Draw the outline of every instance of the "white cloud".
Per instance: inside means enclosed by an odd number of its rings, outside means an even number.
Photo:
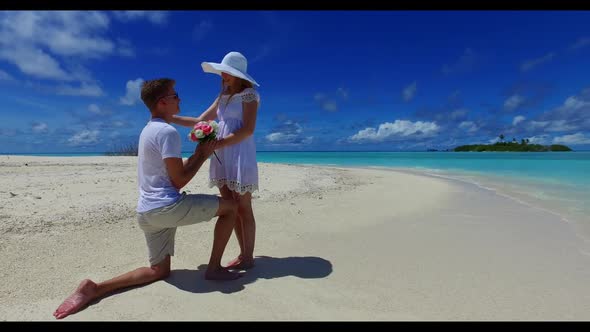
[[[530,144],[538,144],[545,145],[549,143],[549,135],[538,135],[536,136],[529,137],[526,139],[528,139]]]
[[[548,131],[556,132],[574,130],[578,128],[577,124],[568,123],[568,121],[564,120],[553,120],[555,121],[550,121],[548,125],[545,129]]]
[[[303,130],[302,126],[295,122],[288,120],[279,127],[276,131],[269,134],[265,136],[266,141],[271,144],[290,145],[310,144],[313,140],[313,136],[309,136],[303,137]]]
[[[566,120],[562,120],[540,121],[534,121],[534,120],[527,123],[527,129],[533,131],[542,130],[550,132],[555,132],[575,130],[578,129],[578,125],[574,123],[571,123]]]
[[[548,121],[536,121],[534,120],[527,123],[527,128],[532,131],[543,129],[548,126],[550,122]]]
[[[93,83],[82,82],[80,86],[78,87],[73,86],[69,85],[64,85],[57,87],[57,95],[81,96],[96,97],[103,96],[104,92],[102,91],[101,87]]]
[[[51,41],[48,45],[52,52],[59,55],[68,56],[80,56],[90,58],[99,58],[112,53],[114,49],[114,45],[113,42],[104,38],[85,35],[87,36],[80,36],[77,32],[64,30],[52,30],[47,33],[47,38]]]
[[[31,128],[33,133],[38,134],[47,133],[48,131],[48,125],[45,123],[41,122],[39,123],[34,123]]]
[[[407,102],[411,101],[414,97],[416,93],[417,87],[417,83],[415,80],[414,82],[403,89],[402,93],[402,97],[405,102]]]
[[[104,13],[93,11],[17,11],[3,14],[0,26],[0,36],[5,46],[27,46],[35,50],[47,49],[56,55],[67,56],[80,56],[88,58],[96,58],[112,53],[114,46],[112,42],[101,35],[108,31],[109,21],[108,16]]]
[[[520,123],[526,119],[524,116],[518,115],[519,116],[515,116],[512,123],[514,125],[512,126],[516,126],[519,122]]]
[[[433,122],[425,122],[421,121],[413,122],[406,120],[397,120],[393,123],[387,122],[379,125],[377,129],[370,127],[361,130],[356,134],[348,138],[350,141],[359,142],[367,141],[380,142],[395,139],[414,137],[427,137],[435,135],[439,131],[439,126]]]
[[[479,128],[474,122],[470,121],[464,121],[459,124],[459,128],[464,130],[470,133],[476,132]]]
[[[272,143],[274,142],[278,142],[283,140],[285,136],[285,134],[276,132],[278,133],[273,133],[266,135],[266,137],[264,138],[268,139],[266,140]]]
[[[574,111],[576,111],[584,107],[590,106],[590,101],[583,100],[576,96],[569,96],[565,101],[563,107],[564,108]]]
[[[553,138],[553,144],[568,144],[572,145],[585,144],[590,144],[590,136],[586,136],[582,133],[575,133],[577,134],[566,135],[558,137]]]
[[[160,11],[115,11],[114,16],[118,19],[125,22],[130,21],[134,21],[143,19],[147,19],[149,21],[154,24],[162,25],[167,23],[168,18],[169,14],[168,12]]]
[[[303,138],[300,142],[298,134],[276,132],[266,135],[266,139],[269,143],[282,144],[308,144],[312,142],[313,136]],[[299,142],[295,142],[296,139]]]
[[[144,81],[142,78],[138,78],[135,80],[129,80],[126,84],[126,95],[120,98],[120,102],[121,104],[130,106],[141,100],[141,86]]]
[[[548,62],[553,59],[553,58],[555,54],[551,52],[542,57],[538,58],[532,59],[527,60],[522,63],[520,69],[522,72],[530,70],[535,67],[541,64]]]
[[[590,130],[590,99],[590,88],[585,88],[575,95],[567,97],[562,105],[557,107],[550,111],[545,112],[536,119],[537,120],[527,124],[529,129],[543,129],[549,131],[585,131]]]
[[[46,89],[64,95],[93,96],[103,95],[102,89],[96,85],[91,72],[86,68],[84,63],[90,59],[100,59],[111,55],[130,56],[134,55],[133,47],[129,41],[119,39],[115,42],[108,36],[110,21],[108,12],[90,11],[6,11],[0,13],[0,60],[14,65],[24,74],[33,78],[66,82],[79,82],[80,87],[65,86]],[[146,14],[148,19],[155,21],[162,21],[159,17],[166,17],[156,13]]]
[[[99,133],[101,133],[97,130],[84,130],[82,131],[77,133],[73,136],[68,139],[68,143],[73,146],[75,146],[93,144],[97,143],[99,140]]]
[[[504,103],[504,108],[509,111],[515,110],[516,109],[524,104],[525,98],[517,94],[510,96]]]
[[[10,47],[7,45],[1,45],[0,41],[0,59],[10,62],[17,66],[23,73],[36,78],[69,81],[73,80],[70,74],[66,72],[54,58],[40,49],[33,48],[29,46],[16,46]]]

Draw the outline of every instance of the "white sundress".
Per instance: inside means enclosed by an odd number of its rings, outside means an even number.
[[[216,187],[220,188],[226,185],[229,189],[242,195],[248,192],[252,193],[258,189],[258,171],[256,157],[256,148],[253,134],[236,144],[230,145],[215,151],[221,163],[212,155],[210,159],[210,168],[209,187]],[[255,101],[260,102],[260,98],[258,92],[251,88],[246,88],[241,93],[237,93],[232,96],[228,105],[227,102],[229,95],[222,95],[218,104],[217,111],[217,116],[219,127],[218,138],[224,138],[230,134],[235,132],[243,126],[243,108],[242,103]]]

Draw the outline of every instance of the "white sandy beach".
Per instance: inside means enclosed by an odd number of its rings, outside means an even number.
[[[168,279],[105,297],[64,320],[172,320],[176,321],[275,320],[413,320],[590,320],[590,257],[577,249],[575,234],[570,226],[555,215],[468,184],[432,177],[389,170],[259,164],[261,191],[255,194],[253,204],[257,223],[256,266],[237,281],[223,282],[206,281],[203,277],[212,242],[213,222],[178,228],[171,275]],[[99,282],[148,263],[144,235],[137,226],[134,212],[138,195],[135,157],[48,157],[0,156],[0,321],[56,321],[51,314],[85,277]],[[194,193],[219,193],[206,185],[208,162],[184,190]],[[227,262],[238,254],[237,240],[232,235],[223,260]]]

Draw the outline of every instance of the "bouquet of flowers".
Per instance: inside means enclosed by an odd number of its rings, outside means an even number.
[[[216,140],[217,135],[218,131],[218,125],[215,121],[211,120],[212,121],[201,121],[197,123],[191,131],[188,136],[191,141],[200,143],[209,141]],[[220,164],[222,164],[218,157],[214,150],[214,154]]]

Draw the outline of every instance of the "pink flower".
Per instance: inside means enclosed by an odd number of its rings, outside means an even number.
[[[208,123],[204,121],[200,121],[202,122],[198,122],[194,127],[195,131],[196,130],[198,129],[203,130],[204,125],[205,126],[208,126]]]
[[[218,132],[218,124],[214,121],[201,121],[195,124],[193,128],[189,134],[189,139],[194,142],[207,142],[213,140],[215,140]],[[214,150],[213,153],[217,159],[220,164],[222,164]]]

